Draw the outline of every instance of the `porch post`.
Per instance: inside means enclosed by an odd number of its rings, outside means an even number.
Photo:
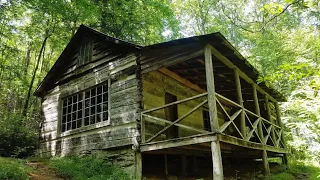
[[[135,178],[138,180],[142,180],[142,157],[141,152],[136,152],[135,155],[135,159],[136,163],[135,168]]]
[[[237,94],[238,104],[241,105],[242,109],[240,116],[240,129],[241,133],[245,140],[246,138],[247,133],[246,128],[245,116],[243,101],[241,86],[241,83],[238,70],[236,69],[234,69],[234,74],[235,78],[236,88]]]
[[[279,106],[278,102],[275,102],[275,107],[277,116],[277,120],[282,131],[281,134],[281,140],[283,143],[285,149],[285,145],[286,143],[283,135],[284,133],[284,126],[281,119],[281,115]],[[288,163],[287,154],[283,154],[282,161],[283,164],[288,165]]]
[[[212,54],[210,45],[207,44],[204,48],[205,62],[206,76],[206,80],[208,96],[208,102],[209,112],[210,122],[211,128],[213,132],[219,132],[219,126],[217,110],[216,103],[215,89],[214,78],[213,69]],[[213,167],[213,179],[216,180],[223,180],[223,171],[221,153],[220,145],[218,140],[211,142],[212,159]]]
[[[269,99],[267,94],[265,94],[265,108],[266,106],[268,120],[272,123],[275,124],[274,119],[273,121],[272,117],[269,104]],[[271,137],[273,141],[275,147],[278,147],[275,134],[274,128],[272,125],[271,133]]]
[[[262,152],[262,159],[263,161],[265,174],[268,175],[270,174],[270,170],[269,166],[267,152],[265,148]]]
[[[258,96],[257,93],[257,89],[255,84],[252,84],[253,91],[253,95],[255,107],[255,112],[260,118],[261,116],[259,102]],[[261,118],[258,125],[258,128],[259,136],[262,142],[262,144],[265,144],[264,139],[262,124],[261,120],[262,122]]]

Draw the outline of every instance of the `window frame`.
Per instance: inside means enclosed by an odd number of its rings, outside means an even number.
[[[59,113],[60,111],[58,126],[59,124],[59,135],[64,136],[76,133],[90,130],[110,125],[111,113],[110,115],[111,105],[111,100],[110,96],[111,92],[110,91],[111,83],[111,79],[107,79],[107,80],[95,85],[86,88],[82,90],[76,92],[72,92],[72,94],[69,94],[60,98],[60,108]],[[97,87],[102,86],[105,84],[108,90],[106,94],[107,94],[107,117],[108,115],[107,120],[103,121],[102,118],[100,122],[96,122],[97,116],[96,118],[97,112],[97,102],[95,105],[95,115],[94,113],[95,119],[95,123],[85,125],[85,108],[86,110],[85,101],[85,92],[90,91],[93,89],[97,89]],[[63,117],[64,115],[63,110],[65,106],[64,107],[63,101],[70,97],[74,96],[79,94],[82,94],[82,110],[81,108],[82,114],[81,123],[81,127],[77,127],[77,125],[75,129],[72,129],[72,124],[71,125],[71,129],[67,130],[67,126],[65,131],[64,132],[62,128],[63,126]],[[101,112],[103,119],[103,109]],[[88,117],[92,116],[89,111],[89,115]],[[73,109],[72,108],[71,113],[72,114],[73,113]],[[76,112],[77,115],[78,110],[78,108],[75,112]],[[103,104],[103,100],[102,102],[98,104]],[[100,95],[103,95],[103,91],[102,89],[102,94]],[[91,93],[89,97],[91,98]],[[90,106],[89,109],[93,106]],[[72,123],[72,120],[71,121],[70,123]],[[78,119],[75,120],[78,121]]]

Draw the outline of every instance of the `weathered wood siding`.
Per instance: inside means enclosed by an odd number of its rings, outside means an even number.
[[[158,71],[153,71],[148,73],[147,73],[142,76],[143,88],[143,105],[145,110],[158,107],[165,105],[165,93],[167,92],[176,96],[178,100],[186,99],[186,98],[194,96],[200,93],[184,85],[172,78]],[[202,110],[207,109],[207,103],[204,107],[200,108],[180,122],[181,124],[193,127],[199,129],[203,130],[204,128],[203,118],[202,114]],[[178,105],[178,117],[181,117],[204,100],[204,98],[200,98],[195,100],[189,101]],[[160,123],[158,124],[147,122],[146,129],[146,139],[150,138],[152,134],[153,135],[162,129],[165,125]],[[180,137],[194,135],[196,132],[184,129],[179,127],[178,132]],[[161,118],[166,119],[165,115],[165,111],[166,110],[162,109],[149,114]],[[219,111],[218,113],[219,121],[220,126],[224,123],[224,119],[223,112]],[[163,136],[157,139],[164,139],[166,135],[161,135]]]
[[[137,126],[137,122],[139,119],[139,106],[140,108],[138,81],[136,73],[137,66],[135,53],[109,53],[112,51],[107,46],[95,44],[92,62],[77,68],[74,63],[78,58],[73,57],[70,64],[67,69],[56,82],[57,86],[46,94],[42,99],[42,107],[44,116],[44,120],[41,129],[41,146],[39,150],[41,155],[46,156],[63,156],[73,154],[87,153],[96,150],[107,149],[115,147],[126,146],[136,144],[139,136],[139,132]],[[61,110],[62,106],[61,98],[78,92],[107,81],[111,77],[110,96],[110,121],[106,121],[61,133],[60,130]]]

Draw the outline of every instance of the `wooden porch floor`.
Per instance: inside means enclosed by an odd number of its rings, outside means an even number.
[[[144,143],[140,145],[140,149],[142,153],[161,154],[165,153],[168,154],[183,154],[190,155],[194,154],[201,155],[210,155],[211,151],[210,142],[218,140],[220,142],[221,150],[223,154],[230,155],[234,154],[247,156],[253,158],[261,158],[261,150],[267,150],[270,155],[275,157],[289,152],[286,149],[262,144],[243,140],[235,137],[223,134],[213,133],[206,133],[193,136],[186,137],[173,139],[154,142]]]

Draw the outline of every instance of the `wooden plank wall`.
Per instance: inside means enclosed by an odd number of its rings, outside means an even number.
[[[158,71],[153,71],[142,75],[143,91],[143,100],[144,110],[145,110],[165,105],[165,92],[167,92],[177,96],[177,99],[180,100],[200,94],[200,93],[182,84],[176,80]],[[186,125],[196,128],[200,129],[204,129],[202,114],[202,110],[207,108],[204,107],[199,109],[183,120],[179,123]],[[182,104],[178,104],[178,118],[189,111],[203,101],[204,99],[198,98],[200,99],[190,101]],[[146,139],[150,138],[154,134],[161,130],[164,126],[164,124],[147,123],[146,128]],[[179,137],[194,135],[195,133],[191,131],[179,128]],[[162,109],[149,114],[157,117],[166,119],[165,116],[165,111],[166,110]],[[218,113],[219,121],[220,126],[224,123],[224,118],[221,110]],[[166,138],[163,134],[162,138],[158,138],[158,140]]]
[[[109,56],[105,54],[104,58],[84,66],[79,69],[68,70],[60,79],[65,79],[66,75],[72,78],[67,83],[57,86],[46,94],[42,99],[42,107],[44,116],[44,120],[41,127],[41,146],[39,151],[42,156],[63,156],[73,154],[87,153],[96,150],[129,145],[136,144],[139,137],[139,132],[137,128],[137,121],[139,118],[139,109],[140,105],[139,98],[138,81],[136,73],[136,55],[133,53],[119,54],[116,59],[110,60]],[[108,78],[111,78],[111,85],[110,89],[111,97],[111,113],[110,122],[107,121],[99,124],[90,125],[82,128],[60,133],[61,102],[61,98],[78,92],[107,81]],[[90,70],[90,73],[74,78],[71,77],[76,75],[84,69]],[[94,55],[99,53],[94,51]],[[74,62],[77,59],[73,58]]]

